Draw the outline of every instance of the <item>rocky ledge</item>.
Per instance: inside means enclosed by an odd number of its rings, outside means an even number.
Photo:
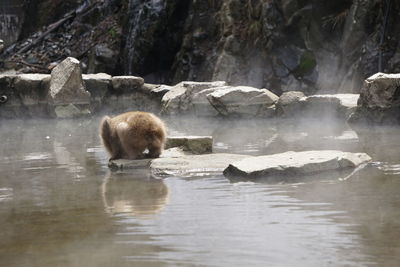
[[[256,180],[260,178],[267,179],[273,181],[282,181],[293,182],[300,178],[307,176],[319,174],[323,175],[333,171],[337,172],[346,171],[346,176],[351,173],[358,167],[368,162],[372,159],[365,153],[356,153],[328,150],[296,152],[290,151],[278,154],[263,156],[253,156],[237,154],[219,153],[209,153],[204,150],[205,154],[199,154],[199,150],[190,143],[196,144],[204,137],[181,137],[182,140],[186,140],[183,146],[177,143],[171,142],[170,145],[174,144],[179,145],[165,150],[159,158],[153,159],[129,160],[122,159],[110,161],[109,164],[110,169],[114,171],[122,171],[144,169],[149,169],[154,177],[174,176],[187,177],[198,176],[219,175],[223,174],[227,177],[233,180]],[[195,147],[195,150],[187,149],[191,147]]]
[[[91,115],[97,113],[119,113],[131,110],[139,110],[170,115],[186,115],[255,118],[290,117],[335,117],[352,122],[383,123],[399,123],[399,92],[400,74],[389,74],[377,73],[366,80],[364,86],[361,90],[361,94],[324,94],[306,96],[302,91],[290,91],[278,96],[269,90],[245,86],[229,86],[225,81],[202,82],[184,81],[173,86],[150,84],[146,84],[143,78],[132,76],[111,76],[105,73],[91,74],[82,74],[79,60],[72,58],[68,58],[53,68],[51,75],[41,74],[0,75],[0,118],[42,117],[53,118],[70,118]]]
[[[45,74],[0,74],[0,118],[42,117],[53,118],[72,118],[82,116],[87,116],[97,113],[118,113],[130,110],[140,110],[170,115],[220,116],[224,117],[267,118],[278,116],[295,116],[309,114],[321,116],[321,110],[328,110],[327,113],[346,117],[355,105],[359,96],[350,94],[305,96],[302,92],[288,92],[279,97],[269,90],[245,86],[229,86],[225,81],[201,82],[184,81],[173,86],[150,84],[146,84],[142,77],[128,76],[112,76],[104,73],[92,74],[82,74],[80,63],[77,59],[69,57],[53,68],[51,75]]]

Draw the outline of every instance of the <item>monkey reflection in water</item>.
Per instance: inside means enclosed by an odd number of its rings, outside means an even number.
[[[150,218],[154,215],[158,214],[165,206],[168,202],[168,187],[164,184],[163,180],[153,179],[148,177],[139,171],[134,173],[115,173],[109,172],[106,176],[101,187],[101,192],[104,206],[108,214],[124,214],[131,216],[144,218]]]
[[[166,127],[161,119],[150,113],[137,111],[124,113],[112,118],[108,117],[109,116],[104,117],[100,125],[100,133],[103,143],[110,155],[110,160],[121,159],[119,158],[132,159],[141,159],[146,157],[153,158],[159,157],[164,147],[166,140]],[[145,155],[144,152],[148,148],[149,153]]]

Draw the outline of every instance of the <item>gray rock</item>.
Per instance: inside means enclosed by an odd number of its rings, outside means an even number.
[[[28,112],[30,117],[39,116],[44,116],[47,111],[47,96],[49,88],[50,80],[50,75],[46,74],[20,74],[15,77],[14,83],[14,87],[18,95],[21,100],[22,104]]]
[[[81,104],[90,104],[90,93],[86,90],[85,85],[83,81],[81,72],[80,63],[76,58],[68,57],[53,69],[51,73],[50,88],[48,97],[51,104],[56,105]]]
[[[165,114],[171,114],[169,115],[178,114],[184,114],[189,112],[193,112],[193,105],[192,101],[195,94],[201,91],[206,89],[224,86],[227,84],[223,81],[209,82],[194,82],[186,81],[178,84],[174,86],[163,96],[162,101],[162,112]]]
[[[296,176],[312,175],[330,171],[338,171],[356,167],[362,164],[369,162],[371,159],[366,153],[354,153],[331,150],[323,150],[319,151],[310,151],[296,152],[290,151],[278,154],[250,158],[241,160],[230,164],[224,171],[224,176],[243,179],[270,178],[282,177],[289,178],[296,178]]]
[[[289,117],[294,116],[300,112],[301,112],[302,108],[302,103],[300,100],[305,97],[304,93],[299,91],[290,91],[284,93],[280,96],[278,101],[276,105],[276,110],[278,115],[286,117]]]
[[[305,110],[309,115],[317,116],[319,117],[323,115],[336,115],[340,117],[348,117],[348,115],[356,109],[358,100],[360,95],[358,94],[326,94],[322,95],[314,95],[306,97],[301,98],[300,101]]]
[[[360,96],[359,94],[326,94],[322,95],[314,95],[303,98],[301,98],[301,101],[304,101],[310,103],[322,103],[337,102],[342,106],[347,109],[351,109],[357,107],[357,103]]]
[[[169,175],[180,176],[204,176],[218,173],[221,174],[224,169],[228,166],[230,162],[240,160],[249,157],[248,155],[228,154],[222,153],[212,154],[194,155],[185,151],[181,148],[174,147],[163,151],[160,158],[152,159],[130,160],[122,159],[109,161],[108,167],[113,171],[117,171],[133,169],[135,170],[142,169],[149,169],[153,176],[160,177]]]
[[[11,75],[5,74],[0,76],[0,118],[7,118],[26,117],[26,112],[24,110],[23,105],[20,98],[18,94],[14,88],[14,81],[17,76],[12,74]]]
[[[115,160],[109,161],[108,166],[112,171],[116,171],[134,169],[138,169],[149,168],[152,159],[131,160],[126,159],[117,159],[119,160]]]
[[[188,151],[194,154],[198,154],[211,153],[212,151],[213,140],[211,136],[183,136],[179,137],[168,137],[167,140],[166,144],[166,148],[181,147],[184,151]]]
[[[146,83],[140,88],[140,91],[146,94],[156,98],[161,102],[162,97],[168,92],[169,92],[172,87],[167,85],[150,84]]]
[[[218,111],[220,115],[227,116],[231,115],[244,116],[259,116],[272,115],[274,110],[273,104],[280,98],[268,90],[244,86],[238,86],[236,87],[222,87],[207,95],[207,98],[213,107]],[[270,113],[266,114],[269,109]]]
[[[198,116],[216,116],[219,114],[217,110],[211,105],[207,98],[207,95],[215,91],[218,87],[216,88],[211,88],[203,90],[193,95],[192,102],[195,114]]]
[[[117,60],[116,57],[115,52],[106,45],[102,44],[98,44],[100,45],[96,45],[94,49],[95,49],[95,55],[97,60],[104,63],[112,64]]]
[[[178,176],[202,176],[220,173],[228,166],[230,162],[240,160],[249,157],[248,155],[229,154],[221,153],[214,153],[216,154],[194,155],[187,155],[174,158],[167,157],[163,158],[158,158],[153,160],[150,166],[153,176],[159,176],[171,175]]]
[[[376,73],[376,74],[366,79],[360,93],[360,97],[357,109],[348,121],[355,123],[363,122],[367,123],[380,124],[394,123],[396,124],[400,123],[399,113],[400,111],[400,100],[399,95],[400,89],[400,74],[394,74]]]
[[[92,105],[95,105],[94,109],[96,109],[100,108],[107,93],[108,93],[111,86],[111,75],[110,75],[103,73],[99,73],[95,74],[83,74],[82,76],[86,89],[90,92]]]
[[[113,76],[111,82],[113,90],[120,93],[131,92],[140,89],[140,88],[144,83],[144,79],[140,77],[132,76]]]

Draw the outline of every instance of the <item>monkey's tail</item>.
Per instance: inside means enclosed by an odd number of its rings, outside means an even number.
[[[106,116],[104,116],[100,124],[100,135],[102,139],[104,145],[107,149],[107,150],[111,152],[112,148],[111,144],[112,136],[111,128],[109,123],[110,117]]]

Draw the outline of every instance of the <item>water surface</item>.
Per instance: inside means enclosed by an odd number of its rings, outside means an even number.
[[[170,135],[213,135],[215,151],[257,155],[313,149],[338,149],[355,152],[367,152],[373,159],[373,163],[346,180],[328,177],[291,183],[271,183],[231,182],[222,176],[154,179],[146,171],[133,171],[125,173],[110,173],[107,167],[107,156],[100,144],[97,132],[99,118],[89,120],[59,121],[49,120],[1,121],[0,134],[2,141],[0,145],[0,265],[5,266],[317,266],[398,266],[400,259],[400,152],[400,129],[379,127],[354,131],[346,125],[331,122],[255,121],[204,120],[187,118],[167,120]]]

